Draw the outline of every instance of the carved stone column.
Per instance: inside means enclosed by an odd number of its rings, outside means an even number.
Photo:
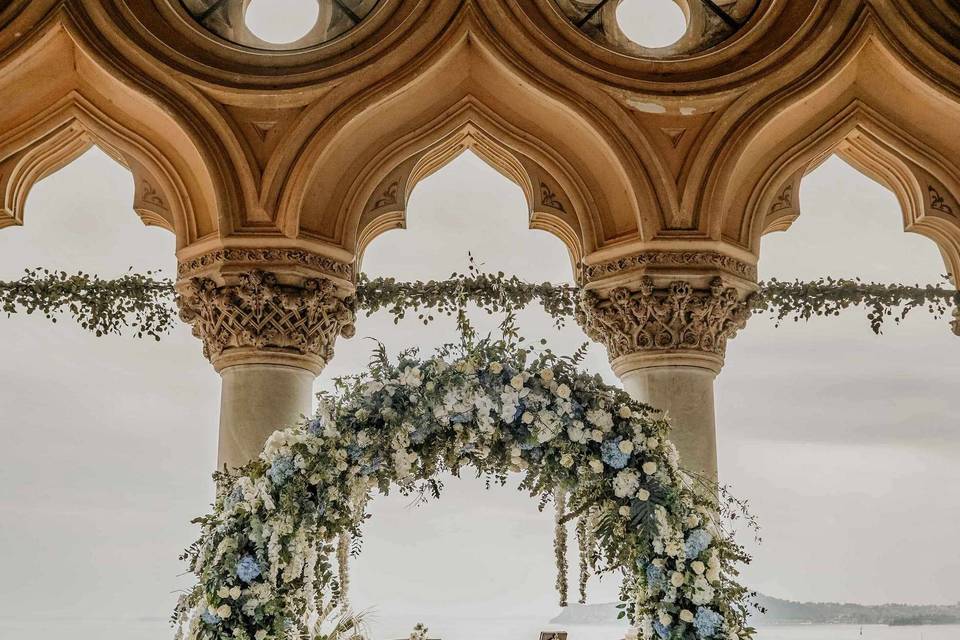
[[[606,346],[613,369],[631,396],[666,412],[674,424],[671,438],[678,448],[683,465],[690,471],[712,481],[717,480],[717,461],[714,392],[714,381],[723,366],[727,341],[743,328],[751,312],[747,298],[755,289],[755,273],[749,265],[716,254],[658,253],[633,257],[642,266],[625,274],[605,266],[616,276],[595,281],[585,289],[578,313],[578,319],[588,336]],[[602,269],[593,268],[592,274],[603,273]]]
[[[280,265],[269,271],[262,268],[245,269],[243,264],[225,268],[219,263],[215,269],[204,269],[207,275],[183,277],[184,267],[177,287],[181,318],[192,325],[194,335],[203,341],[204,354],[222,376],[220,432],[218,466],[239,466],[258,455],[265,441],[273,431],[293,423],[311,412],[314,381],[332,355],[337,336],[350,337],[355,333],[353,302],[341,284],[322,274],[312,277],[303,276],[303,270]]]

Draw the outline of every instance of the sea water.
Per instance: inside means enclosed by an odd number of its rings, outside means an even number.
[[[172,640],[173,634],[164,619],[124,620],[94,619],[60,619],[56,620],[0,618],[0,640],[51,640],[65,638],[72,640]],[[616,640],[624,638],[624,627],[619,625],[550,625],[526,618],[446,618],[424,619],[430,630],[429,637],[443,640],[538,640],[540,631],[561,629],[567,631],[569,640]],[[776,625],[760,627],[756,640],[960,640],[960,625],[891,627],[875,625]],[[373,640],[399,640],[409,635],[412,625],[406,617],[378,617],[374,615],[369,622]]]

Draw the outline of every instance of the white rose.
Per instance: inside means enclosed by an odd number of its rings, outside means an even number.
[[[658,617],[660,624],[666,627],[672,624],[673,620],[671,615],[665,612],[660,612]]]
[[[693,529],[697,527],[700,523],[700,518],[695,514],[691,514],[685,519],[685,524],[688,529]]]
[[[522,416],[522,422],[525,424],[531,424],[534,420],[535,416],[527,410]]]
[[[589,465],[593,472],[597,474],[601,474],[603,472],[604,466],[600,460],[596,459],[592,459],[589,461]]]
[[[267,631],[261,629],[256,632],[255,636],[255,640],[265,640],[267,637]]]
[[[629,518],[631,514],[631,510],[629,506],[621,506],[618,511],[621,516],[627,518]]]
[[[691,564],[691,568],[695,574],[701,575],[706,571],[706,566],[703,562],[699,561],[695,561]]]
[[[642,467],[643,472],[648,475],[653,475],[657,470],[657,463],[650,461],[643,464]]]
[[[671,584],[675,587],[680,587],[684,584],[685,580],[684,574],[680,572],[673,572],[671,576]]]
[[[568,385],[564,384],[560,384],[557,388],[555,392],[557,396],[563,399],[569,399],[571,394],[571,390]]]
[[[221,619],[225,619],[229,618],[232,612],[231,608],[228,604],[224,604],[216,609],[216,615],[220,617]]]
[[[650,496],[650,492],[643,488],[639,488],[636,494],[636,498],[641,501],[647,501]]]
[[[633,452],[633,442],[629,440],[622,440],[619,444],[619,448],[621,452],[628,455]]]
[[[591,433],[591,437],[594,441],[598,442],[602,442],[604,438],[604,435],[602,431],[598,429],[594,429]]]
[[[710,568],[706,573],[706,577],[709,582],[715,583],[720,581],[720,569]]]
[[[622,405],[619,410],[619,414],[621,418],[625,419],[629,419],[632,415],[631,409],[627,405]]]
[[[561,466],[566,467],[564,468],[569,468],[573,466],[574,462],[572,455],[568,453],[566,453],[561,456],[560,461]]]
[[[518,374],[512,378],[510,384],[514,389],[519,390],[523,388],[524,383],[524,379],[522,375]]]
[[[646,446],[649,450],[654,450],[660,445],[659,441],[656,437],[652,437],[647,439]]]
[[[503,368],[502,364],[498,362],[494,362],[489,365],[490,372],[494,374],[498,374],[502,372]]]
[[[679,616],[681,620],[688,623],[693,622],[694,618],[694,614],[690,611],[686,609],[680,611]]]
[[[222,586],[217,593],[218,597],[224,599],[230,597],[230,589],[226,586]]]
[[[540,372],[540,376],[543,381],[549,383],[554,379],[554,374],[553,370],[549,369],[545,369]]]

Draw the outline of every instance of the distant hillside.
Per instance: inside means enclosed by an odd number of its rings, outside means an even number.
[[[759,595],[758,601],[766,610],[766,614],[754,616],[754,624],[870,624],[903,625],[960,624],[960,603],[953,605],[909,605],[899,604],[865,605],[842,603],[800,603]],[[618,611],[614,603],[590,605],[571,605],[550,622],[558,624],[616,624]]]

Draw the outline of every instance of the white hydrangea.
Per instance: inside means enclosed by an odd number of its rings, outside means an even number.
[[[639,486],[640,479],[638,474],[632,469],[622,469],[615,477],[613,481],[613,486],[615,495],[620,498],[632,497],[636,493]]]

